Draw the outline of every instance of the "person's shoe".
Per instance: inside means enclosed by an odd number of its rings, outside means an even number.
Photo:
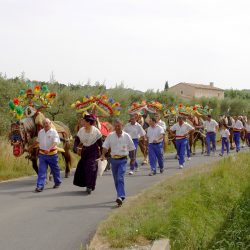
[[[221,153],[219,153],[219,156],[223,156],[223,154]]]
[[[188,157],[187,160],[190,161],[191,159],[191,157]]]
[[[60,186],[60,184],[56,184],[52,187],[55,189],[59,188]]]
[[[122,206],[123,200],[122,202],[122,198],[118,197],[116,200],[117,205],[118,207]]]
[[[86,190],[88,194],[91,194],[92,189],[91,188],[87,188]]]
[[[125,197],[121,197],[122,201],[126,200],[125,199]]]
[[[35,190],[35,192],[42,192],[43,190],[43,188],[41,188],[37,187]]]
[[[160,173],[163,173],[164,171],[164,169],[162,167],[160,170]]]
[[[149,173],[149,177],[150,176],[156,175],[156,172],[152,171]]]
[[[129,175],[133,175],[134,174],[132,170],[131,172],[130,170]]]
[[[183,165],[179,165],[179,169],[183,169],[184,166]]]

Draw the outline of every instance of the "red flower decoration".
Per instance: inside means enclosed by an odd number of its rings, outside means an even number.
[[[179,104],[179,108],[182,108],[184,106],[181,104]]]
[[[197,106],[195,106],[194,105],[193,110],[197,110]]]
[[[39,92],[41,89],[40,85],[36,85],[35,87],[35,91]]]
[[[13,102],[15,105],[19,105],[19,102],[18,98],[15,98],[14,97]]]

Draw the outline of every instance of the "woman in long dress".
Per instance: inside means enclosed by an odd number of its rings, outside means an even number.
[[[83,126],[78,132],[75,142],[74,146],[77,147],[82,142],[81,158],[78,163],[74,177],[73,184],[80,187],[87,187],[86,191],[90,194],[94,190],[96,185],[97,171],[98,167],[96,159],[98,159],[102,150],[102,139],[101,141],[102,136],[101,132],[94,125],[96,118],[92,115],[85,115],[83,119]]]

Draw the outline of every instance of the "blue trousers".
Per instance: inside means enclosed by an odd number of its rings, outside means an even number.
[[[226,145],[227,155],[229,152],[229,141],[226,139],[228,138],[222,137],[222,144],[221,153],[224,154],[224,148]]]
[[[190,158],[191,156],[190,148],[189,141],[187,141],[186,148],[187,153],[187,157]]]
[[[212,151],[215,152],[216,150],[216,133],[212,132],[210,132],[206,134],[206,138],[207,150],[207,154],[210,154],[211,151],[210,144],[212,141]]]
[[[111,157],[111,167],[114,180],[116,190],[118,199],[119,198],[125,198],[125,189],[124,178],[126,170],[127,159],[112,159]]]
[[[177,154],[179,157],[179,165],[183,165],[185,162],[185,153],[187,145],[187,143],[188,143],[186,138],[182,138],[184,139],[180,139],[176,140],[176,144]]]
[[[158,159],[159,168],[162,169],[164,168],[163,151],[162,147],[162,143],[156,144],[150,143],[148,146],[149,164],[150,162],[151,170],[155,173],[156,173],[157,161]]]
[[[37,187],[40,188],[44,188],[46,181],[47,171],[48,165],[50,166],[51,170],[54,180],[55,185],[61,185],[60,170],[58,163],[58,156],[57,154],[53,155],[46,155],[40,154],[38,155],[39,161],[39,166],[37,183]]]
[[[137,150],[139,142],[139,139],[132,139],[135,147],[134,155],[135,157],[135,163],[131,165],[130,163],[130,170],[132,170],[133,171],[135,167],[137,168],[138,167],[138,163],[136,159]],[[132,154],[130,151],[129,154],[130,160],[132,158]]]
[[[250,133],[247,133],[247,141],[249,148],[250,146]]]
[[[236,150],[237,152],[240,151],[240,132],[238,132],[234,131],[233,133],[235,145],[236,145]]]

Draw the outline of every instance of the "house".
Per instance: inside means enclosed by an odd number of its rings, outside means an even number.
[[[181,82],[169,88],[168,91],[180,96],[184,99],[188,99],[206,97],[210,98],[211,97],[215,97],[219,99],[224,99],[224,90],[214,86],[214,83],[212,82],[211,81],[209,85],[199,84],[189,83]]]

